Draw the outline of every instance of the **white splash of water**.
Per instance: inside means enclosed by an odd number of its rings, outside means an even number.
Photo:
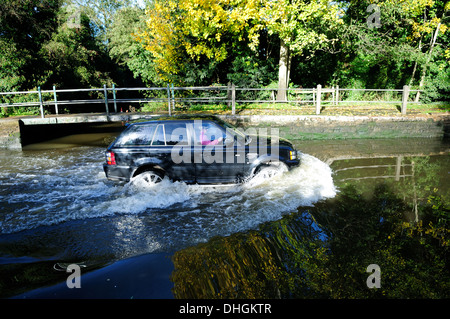
[[[2,197],[0,192],[0,200],[7,203],[8,209],[0,214],[0,233],[10,233],[45,225],[51,225],[73,220],[85,220],[97,217],[117,216],[122,214],[139,216],[152,214],[163,215],[171,222],[171,226],[164,231],[170,235],[203,238],[219,234],[227,234],[255,227],[261,223],[279,219],[285,214],[294,211],[300,206],[310,206],[320,200],[336,196],[336,190],[334,186],[330,167],[313,156],[302,154],[301,165],[293,170],[269,179],[261,179],[257,177],[242,185],[223,187],[208,187],[164,180],[160,183],[151,186],[133,183],[129,183],[124,186],[106,181],[100,165],[96,162],[78,163],[77,165],[56,169],[52,165],[39,173],[35,170],[5,176],[7,183],[19,177],[22,184],[17,186],[16,191]]]

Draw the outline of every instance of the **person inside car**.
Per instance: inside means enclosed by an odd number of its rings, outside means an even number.
[[[208,130],[210,129],[210,126],[203,126],[201,129],[201,131],[199,139],[202,145],[216,145],[222,142],[224,138],[220,137],[218,139],[210,140],[209,136],[211,136],[212,135],[208,134]]]

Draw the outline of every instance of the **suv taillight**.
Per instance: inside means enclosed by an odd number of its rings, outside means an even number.
[[[106,160],[108,165],[116,165],[115,154],[113,152],[109,151],[107,152],[106,153]]]

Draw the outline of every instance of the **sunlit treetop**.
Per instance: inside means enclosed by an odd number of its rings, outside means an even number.
[[[275,1],[253,0],[187,0],[183,1],[169,0],[154,2],[153,7],[147,10],[147,29],[139,35],[140,40],[155,58],[161,74],[177,74],[179,70],[179,61],[181,52],[185,51],[190,58],[197,60],[202,57],[219,62],[223,61],[228,57],[228,53],[233,42],[246,42],[251,49],[256,52],[259,44],[260,31],[264,29],[270,34],[276,34],[290,47],[292,54],[301,54],[305,48],[314,49],[322,47],[329,41],[325,31],[342,23],[338,6],[327,1],[323,0],[313,2],[300,0],[281,0]]]

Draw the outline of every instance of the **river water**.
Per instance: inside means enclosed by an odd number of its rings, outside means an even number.
[[[218,261],[201,251],[206,247],[218,247],[226,251],[229,241],[238,246],[242,241],[247,242],[257,233],[272,243],[274,239],[267,230],[300,215],[302,221],[310,220],[315,228],[321,227],[314,218],[305,218],[305,210],[325,202],[330,205],[341,196],[341,189],[351,184],[370,197],[376,186],[388,180],[400,183],[407,179],[419,180],[419,163],[410,158],[426,159],[425,166],[433,169],[433,178],[423,182],[431,193],[447,195],[449,190],[449,145],[447,141],[428,139],[383,140],[311,141],[295,141],[296,146],[303,151],[301,166],[282,176],[269,180],[256,179],[242,185],[216,187],[192,185],[165,180],[153,187],[131,183],[121,184],[106,180],[102,168],[106,137],[78,135],[29,146],[22,151],[0,151],[0,296],[22,298],[191,298],[212,297],[203,291],[198,293],[183,280],[190,276],[182,271],[190,264],[180,262],[189,255],[208,270],[231,261]],[[65,268],[69,264],[79,264],[82,268],[81,285],[90,289],[68,289]],[[252,256],[251,248],[232,253],[231,259],[242,258],[236,267],[256,267],[260,261],[252,261],[240,255]],[[219,294],[230,288],[216,282],[214,292]],[[260,297],[272,296],[267,288],[260,291]],[[299,220],[294,219],[290,225],[294,230]],[[195,279],[202,282],[209,276],[200,276]],[[328,235],[322,232],[321,240],[326,241]],[[290,243],[293,239],[287,235],[283,240]],[[408,218],[416,218],[413,212]]]

